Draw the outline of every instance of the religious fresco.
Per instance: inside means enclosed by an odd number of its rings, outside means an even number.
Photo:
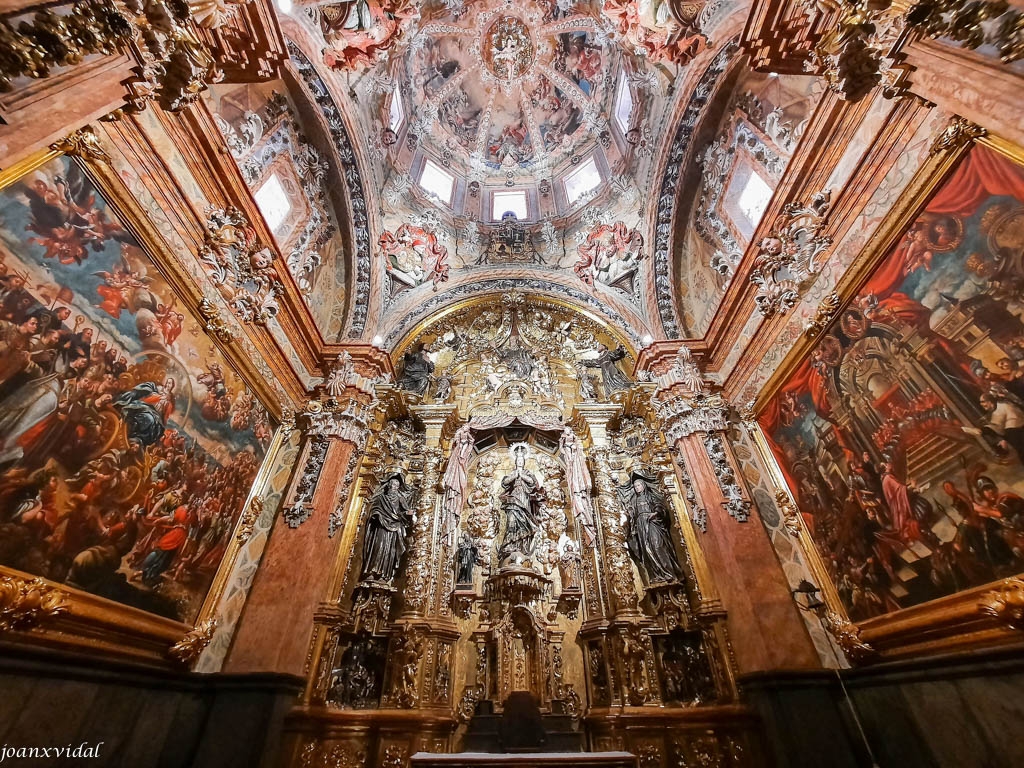
[[[939,188],[896,245],[763,411],[759,420],[850,618],[861,620],[959,592],[1024,570],[1024,269],[1024,168],[985,146],[976,146]]]
[[[465,167],[473,166],[473,159],[484,160],[492,172],[510,162],[521,165],[533,163],[554,152],[551,162],[562,162],[586,140],[584,105],[606,101],[604,85],[615,60],[611,46],[598,33],[602,23],[582,4],[555,15],[554,4],[532,0],[513,6],[487,7],[480,4],[459,8],[433,3],[424,4],[405,59],[390,75],[408,82],[412,103],[419,103],[417,141],[425,139],[435,123],[441,130],[434,137]]]
[[[593,285],[595,281],[621,290],[631,297],[634,293],[634,282],[643,253],[644,239],[637,229],[631,229],[622,221],[611,224],[598,224],[588,233],[578,248],[579,258],[573,268],[579,278],[589,285]]]
[[[184,623],[194,621],[222,559],[273,432],[266,412],[171,289],[148,254],[118,218],[77,160],[62,155],[49,161],[0,192],[0,548],[0,564],[46,578]]]
[[[574,82],[583,93],[592,98],[597,97],[597,90],[603,81],[603,63],[602,48],[591,31],[566,32],[558,36],[552,66],[556,71],[563,72]]]
[[[321,6],[319,16],[322,32],[329,46],[324,52],[324,62],[333,69],[349,70],[357,66],[371,64],[377,56],[393,47],[400,37],[406,25],[415,15],[416,5],[408,0],[346,0],[338,3]]]
[[[433,283],[435,290],[440,283],[448,280],[449,267],[447,262],[448,254],[447,249],[439,243],[435,234],[421,227],[404,224],[393,233],[386,231],[380,237],[379,244],[387,272],[392,280],[392,295],[398,291],[408,288],[413,288],[429,281]]]

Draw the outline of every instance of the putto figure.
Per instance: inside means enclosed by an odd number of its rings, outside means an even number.
[[[514,469],[501,480],[502,492],[500,497],[502,508],[506,518],[506,527],[503,539],[499,548],[499,557],[503,561],[517,553],[528,557],[533,552],[535,536],[539,526],[540,512],[540,500],[542,488],[535,475],[525,468],[527,448],[521,444],[513,447]]]
[[[656,488],[656,479],[639,471],[632,471],[630,478],[630,485],[619,489],[620,502],[625,512],[627,531],[626,543],[629,554],[638,567],[648,584],[679,582],[681,575],[681,570],[670,533],[670,518],[665,498]]]
[[[392,472],[378,487],[369,499],[370,512],[363,545],[361,580],[391,583],[396,575],[405,550],[409,527],[413,522],[412,512],[415,506],[416,491],[407,485],[401,472]]]

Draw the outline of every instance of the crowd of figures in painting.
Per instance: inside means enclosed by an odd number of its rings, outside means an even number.
[[[70,585],[183,622],[193,620],[221,563],[271,437],[267,412],[235,373],[191,313],[181,305],[149,255],[112,210],[76,159],[59,156],[0,191],[0,564]]]

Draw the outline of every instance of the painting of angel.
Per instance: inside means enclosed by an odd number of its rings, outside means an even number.
[[[850,617],[859,620],[916,605],[1024,571],[1024,261],[1024,168],[991,148],[975,145],[929,201],[853,299],[768,404],[758,419]]]
[[[555,69],[568,75],[577,85],[583,93],[589,97],[594,97],[597,88],[602,80],[604,71],[602,58],[601,47],[589,38],[587,32],[571,32],[558,35],[553,65]]]
[[[60,155],[0,191],[0,565],[87,591],[132,607],[184,622],[193,622],[215,576],[270,440],[267,413],[224,359],[194,316],[182,306],[146,249],[131,235],[77,160]]]
[[[379,54],[391,48],[401,36],[406,22],[415,12],[415,5],[407,0],[342,0],[342,2],[323,5],[319,9],[321,30],[328,45],[324,52],[324,63],[333,69],[350,70],[361,65],[371,65]]]

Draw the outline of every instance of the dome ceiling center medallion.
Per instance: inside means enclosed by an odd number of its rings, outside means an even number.
[[[500,80],[508,82],[520,77],[530,68],[534,60],[535,48],[527,25],[518,17],[505,15],[501,16],[492,23],[485,35],[483,57],[490,71]]]

